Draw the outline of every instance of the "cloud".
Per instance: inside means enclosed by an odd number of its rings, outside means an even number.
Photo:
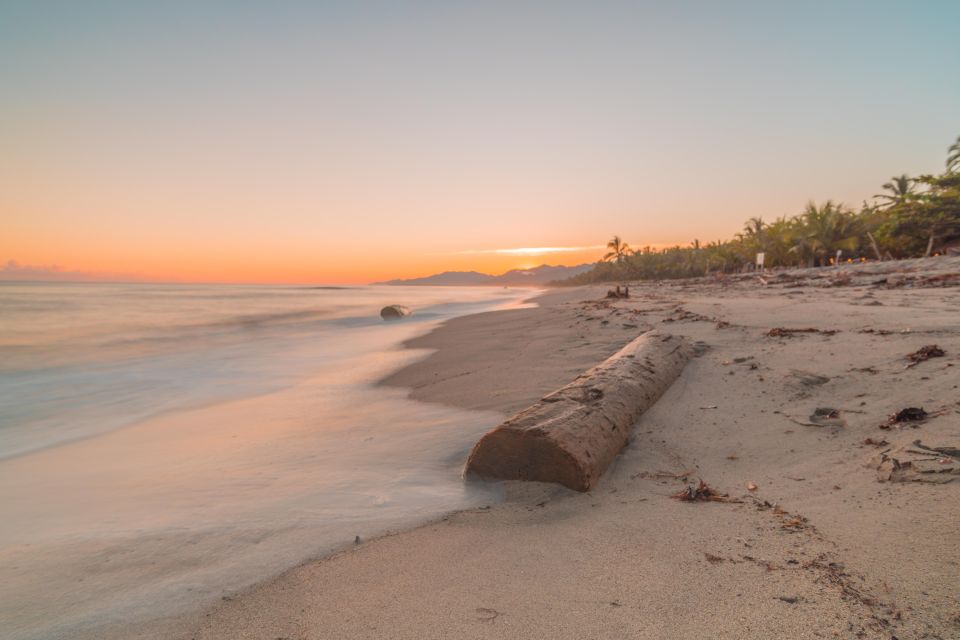
[[[69,270],[59,265],[54,264],[48,265],[30,265],[22,264],[16,260],[10,259],[0,269],[0,281],[73,281],[86,282],[103,281],[120,282],[143,281],[142,277],[132,274],[97,273]]]
[[[16,260],[10,259],[0,270],[0,277],[7,279],[43,279],[61,277],[65,274],[65,270],[60,265],[44,265],[40,266],[26,265],[21,264]]]
[[[499,249],[487,249],[467,250],[447,253],[443,255],[501,255],[524,256],[540,256],[552,254],[596,250],[603,249],[605,245],[592,245],[590,246],[550,247],[530,247]]]

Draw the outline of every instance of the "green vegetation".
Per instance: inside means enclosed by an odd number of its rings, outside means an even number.
[[[760,218],[751,218],[733,239],[702,244],[697,239],[685,247],[631,249],[616,235],[607,245],[609,251],[593,269],[564,282],[571,285],[606,281],[681,278],[742,271],[754,265],[758,253],[765,253],[765,267],[809,267],[830,265],[840,250],[842,261],[880,260],[931,256],[960,241],[960,141],[959,137],[949,149],[945,172],[939,175],[897,176],[881,186],[884,192],[876,195],[874,204],[863,203],[859,211],[829,200],[821,204],[810,202],[801,213],[792,217],[780,217],[769,223]]]

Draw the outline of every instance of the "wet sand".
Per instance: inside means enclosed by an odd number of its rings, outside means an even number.
[[[326,638],[947,638],[960,636],[960,566],[960,482],[882,482],[868,462],[880,452],[920,439],[924,445],[960,447],[960,259],[938,259],[880,265],[632,286],[630,300],[604,301],[605,286],[554,291],[539,298],[540,307],[457,318],[407,346],[434,350],[430,356],[388,377],[384,384],[409,388],[413,399],[508,414],[522,408],[609,355],[644,330],[655,327],[699,341],[702,350],[658,403],[637,422],[631,443],[592,492],[582,494],[547,485],[506,483],[506,502],[455,514],[417,529],[362,542],[332,557],[300,566],[189,619],[163,622],[124,637],[321,639]],[[670,497],[701,478],[730,501],[685,503]],[[922,407],[932,415],[924,422],[887,425],[890,415],[906,407]],[[909,367],[907,355],[928,344],[938,344],[947,354]],[[819,426],[810,416],[820,407],[838,411]],[[823,330],[779,336],[767,335],[777,328]]]

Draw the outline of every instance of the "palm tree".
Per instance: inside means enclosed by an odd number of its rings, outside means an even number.
[[[623,262],[629,253],[630,250],[627,244],[622,241],[620,237],[615,235],[607,244],[607,248],[611,250],[603,257],[603,262],[615,260],[619,264]]]
[[[751,217],[745,224],[742,234],[736,234],[744,250],[748,254],[753,254],[757,252],[765,252],[766,248],[766,238],[765,229],[766,225],[761,217]],[[752,263],[752,259],[747,261]]]
[[[818,207],[814,202],[809,202],[799,220],[802,227],[802,233],[794,250],[808,258],[812,267],[815,260],[819,262],[821,266],[826,264],[829,256],[838,249],[852,251],[857,248],[860,236],[856,217],[846,208],[829,200]]]
[[[745,224],[743,233],[746,238],[756,239],[758,244],[762,249],[763,245],[764,231],[766,225],[761,217],[751,217]]]
[[[912,199],[916,196],[914,185],[914,181],[905,174],[891,178],[891,181],[883,184],[882,188],[890,192],[890,193],[877,194],[873,197],[885,200],[885,205],[889,207],[900,205],[905,203]],[[960,147],[958,147],[958,153],[960,153]]]
[[[732,242],[713,241],[707,244],[705,251],[707,255],[706,262],[706,269],[707,273],[711,272],[714,268],[724,273],[732,271],[735,272],[745,263],[745,259]]]
[[[960,172],[960,136],[958,136],[957,140],[948,150],[948,157],[946,163],[948,173]]]
[[[796,245],[798,232],[797,226],[793,220],[785,216],[781,216],[770,223],[765,225],[764,229],[765,243],[764,251],[766,255],[765,266],[785,266],[794,262],[793,256],[797,253],[790,250]]]

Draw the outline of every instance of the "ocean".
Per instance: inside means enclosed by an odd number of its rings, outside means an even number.
[[[503,416],[410,401],[405,390],[376,386],[376,381],[427,353],[402,348],[401,343],[455,316],[522,306],[532,290],[480,288],[1,283],[0,288],[0,622],[4,638],[23,640],[69,637],[193,610],[298,564],[371,536],[496,499],[492,489],[464,484],[459,476],[464,458],[475,440]],[[413,308],[413,317],[384,323],[378,309],[394,302]]]

